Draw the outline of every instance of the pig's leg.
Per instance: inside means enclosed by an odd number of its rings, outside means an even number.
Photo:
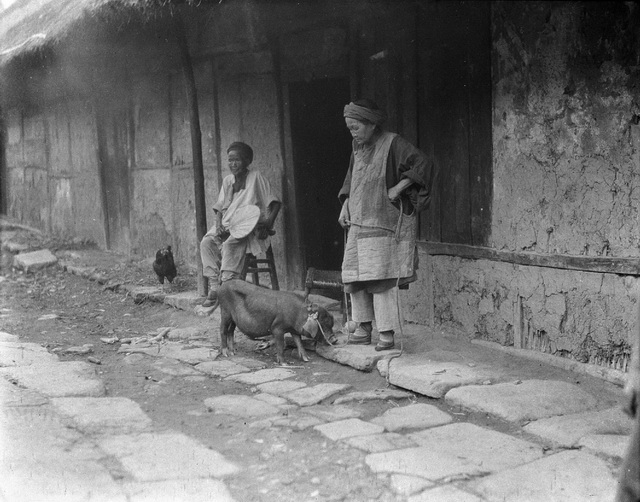
[[[297,347],[299,356],[301,360],[305,362],[309,362],[310,360],[304,348],[302,343],[301,336],[297,333],[295,331],[291,331],[291,334],[295,343]]]
[[[231,355],[235,355],[234,333],[236,326],[235,322],[231,320],[228,327],[227,334],[227,344],[229,348],[229,352]]]
[[[233,331],[235,327],[231,316],[225,309],[221,309],[221,323],[220,327],[221,349],[222,356],[229,357],[228,341],[231,340],[231,353],[233,353]]]
[[[285,333],[281,330],[276,330],[278,331],[273,331],[273,339],[275,343],[276,347],[276,353],[277,363],[281,365],[284,364],[284,337]]]

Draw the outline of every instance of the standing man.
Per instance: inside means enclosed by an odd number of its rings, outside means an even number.
[[[338,197],[343,204],[338,223],[348,231],[342,267],[342,278],[345,290],[351,295],[353,319],[358,325],[349,340],[350,344],[371,344],[374,319],[380,336],[375,351],[394,349],[394,334],[400,327],[403,321],[400,311],[398,287],[406,289],[409,283],[415,281],[418,258],[416,249],[417,213],[427,208],[430,201],[433,167],[426,155],[397,134],[384,131],[381,127],[386,117],[374,101],[363,99],[347,104],[344,109],[345,123],[353,138],[350,166]]]
[[[216,307],[218,303],[217,292],[219,284],[227,280],[239,277],[242,271],[247,253],[257,255],[265,252],[269,248],[273,225],[281,207],[281,202],[273,193],[269,182],[259,171],[247,169],[253,160],[253,149],[243,142],[233,142],[227,150],[230,174],[224,178],[216,203],[213,207],[215,215],[215,223],[201,241],[200,248],[203,267],[203,275],[209,278],[209,290],[207,298],[203,303],[204,307]],[[228,225],[233,215],[240,209],[249,205],[256,205],[260,210],[260,216],[255,230],[246,237],[239,239],[230,236]]]

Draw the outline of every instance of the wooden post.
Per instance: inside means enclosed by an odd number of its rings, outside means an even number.
[[[186,96],[189,109],[193,166],[194,192],[196,217],[196,234],[198,245],[207,232],[206,211],[201,133],[196,84],[183,19],[179,10],[175,9],[171,16],[174,21],[174,30],[180,54],[185,85]],[[197,287],[199,295],[206,296],[208,289],[208,283],[207,278],[203,276],[202,262],[198,246],[197,256]]]

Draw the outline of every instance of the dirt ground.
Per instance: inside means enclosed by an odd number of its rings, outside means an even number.
[[[186,433],[244,467],[241,473],[226,481],[235,499],[243,501],[360,500],[392,501],[405,499],[390,491],[388,477],[372,474],[364,464],[364,452],[332,443],[311,429],[301,430],[275,427],[261,428],[252,427],[251,422],[229,416],[207,413],[204,399],[224,394],[253,394],[249,386],[202,375],[188,376],[172,375],[160,370],[157,359],[141,354],[127,355],[117,352],[119,344],[104,343],[101,338],[145,336],[163,327],[196,327],[206,329],[210,338],[190,343],[219,347],[219,330],[209,318],[200,317],[154,302],[135,303],[126,294],[113,291],[98,283],[69,273],[56,266],[38,272],[26,274],[11,267],[13,255],[3,250],[0,280],[0,330],[19,336],[22,341],[39,343],[58,355],[61,360],[87,360],[95,357],[96,369],[106,385],[108,395],[126,397],[135,400],[160,429],[171,429]],[[388,387],[386,381],[377,372],[365,373],[323,359],[310,352],[311,362],[305,364],[295,360],[293,352],[286,352],[286,359],[295,364],[297,379],[311,385],[322,382],[349,383],[356,392]],[[130,260],[117,255],[96,254],[94,263],[109,279],[109,283],[122,282],[151,286],[158,283],[151,269],[151,259]],[[468,421],[521,436],[521,429],[485,416],[476,416],[448,408],[443,401],[416,395],[401,401],[376,401],[349,405],[362,411],[364,420],[381,414],[389,408],[414,402],[427,402],[453,414],[456,420]],[[276,366],[273,348],[262,352],[255,351],[256,343],[237,333],[238,354],[263,361],[270,367]],[[530,377],[551,378],[559,374],[556,370],[514,359],[510,364]],[[88,250],[85,242],[42,241],[60,256],[78,249]],[[171,291],[195,290],[195,276],[178,263],[181,274]],[[619,402],[619,393],[612,393],[609,384],[592,382],[597,393],[608,397],[609,404]],[[64,354],[66,348],[92,343],[92,353],[83,355]],[[582,381],[587,378],[570,376]],[[20,235],[12,234],[13,241]]]

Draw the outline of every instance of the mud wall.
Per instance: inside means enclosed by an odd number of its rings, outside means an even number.
[[[634,257],[640,254],[640,221],[638,214],[640,191],[640,144],[638,100],[639,69],[638,6],[632,3],[568,2],[497,2],[493,4],[493,149],[494,191],[491,245],[494,249],[552,255]],[[446,325],[451,323],[463,329],[469,336],[621,369],[626,368],[631,338],[636,334],[636,306],[640,293],[637,277],[633,277],[440,256],[429,257],[426,271],[423,252],[421,280],[405,298],[410,320]]]

